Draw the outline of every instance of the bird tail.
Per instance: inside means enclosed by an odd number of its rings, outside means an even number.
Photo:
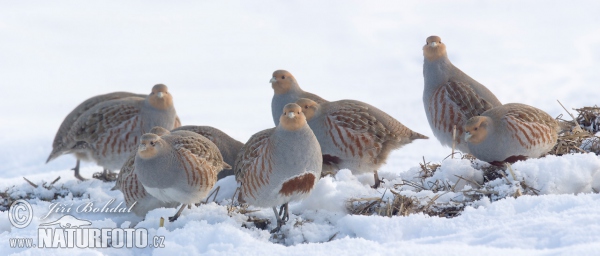
[[[411,141],[412,140],[419,139],[428,139],[430,138],[426,136],[419,133],[413,131],[410,136]]]
[[[61,149],[59,148],[53,148],[53,149],[48,158],[46,162],[47,163],[62,155],[63,153]]]

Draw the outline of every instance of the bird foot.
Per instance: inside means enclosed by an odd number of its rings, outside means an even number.
[[[88,180],[84,178],[80,175],[80,160],[78,159],[76,163],[76,166],[70,170],[73,170],[74,172],[74,176],[78,179],[82,181]]]
[[[101,180],[105,182],[109,182],[116,181],[117,179],[117,174],[109,171],[104,171],[102,172],[98,172],[93,174],[93,178]]]
[[[269,232],[271,233],[271,234],[279,232],[281,229],[281,227],[279,226]]]
[[[377,179],[376,181],[375,179],[375,183],[372,187],[371,185],[371,188],[376,189],[380,187],[381,183],[386,183],[381,179]]]
[[[72,168],[71,170],[75,171],[74,176],[81,181],[83,181],[87,180],[87,179],[81,176],[79,172],[79,169],[77,168]]]
[[[374,171],[374,178],[375,184],[372,186],[371,187],[375,189],[379,188],[379,187],[381,183],[386,183],[381,179],[379,178],[378,171]]]
[[[173,222],[178,219],[179,216],[177,215],[169,217],[168,218],[169,222]]]

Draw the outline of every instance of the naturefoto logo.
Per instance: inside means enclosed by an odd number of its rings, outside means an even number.
[[[94,228],[91,221],[77,218],[69,214],[66,214],[53,221],[39,224],[37,243],[34,243],[34,238],[10,238],[10,248],[106,248],[110,247],[115,248],[142,248],[149,247],[164,248],[164,236],[154,236],[151,243],[149,243],[148,231],[143,228]],[[14,227],[20,229],[25,228],[31,223],[33,216],[33,210],[30,204],[24,200],[17,200],[11,204],[8,214],[9,220]]]

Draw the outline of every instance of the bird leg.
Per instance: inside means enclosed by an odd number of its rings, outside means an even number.
[[[281,218],[284,223],[288,221],[289,219],[289,214],[288,203],[284,203],[286,204],[281,205],[280,209],[279,214]]]
[[[94,173],[93,178],[94,178],[105,181],[106,182],[112,181],[116,181],[117,177],[117,174],[107,169],[104,169],[102,173]]]
[[[83,181],[87,180],[81,176],[80,173],[80,160],[78,159],[77,159],[75,168],[70,169],[74,171],[74,176],[78,179],[82,181]]]
[[[173,222],[178,219],[184,209],[187,205],[188,204],[182,204],[182,205],[178,211],[175,215],[168,218],[170,222]]]
[[[376,169],[374,172],[374,176],[375,184],[372,186],[371,187],[375,189],[377,189],[380,185],[381,183],[385,183],[384,181],[379,178],[378,172]]]
[[[505,163],[505,164],[511,175],[514,181],[517,181],[516,176],[513,171],[511,166],[510,163]]]
[[[278,213],[276,207],[272,207],[272,208],[277,220],[277,227],[271,231],[271,233],[275,233],[279,231],[280,231],[281,228],[285,223],[280,216],[280,213]],[[282,209],[284,205],[282,205],[281,207]],[[281,213],[281,210],[280,211]]]

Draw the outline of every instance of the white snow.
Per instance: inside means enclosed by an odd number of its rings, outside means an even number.
[[[288,2],[273,1],[185,2],[133,2],[22,1],[3,3],[0,12],[0,63],[2,92],[0,126],[0,191],[14,198],[30,195],[34,214],[32,224],[21,230],[11,226],[7,211],[0,212],[0,254],[52,254],[171,255],[180,254],[237,255],[426,255],[436,254],[537,255],[545,254],[593,255],[600,251],[600,158],[590,153],[527,160],[512,165],[517,181],[511,175],[487,182],[483,188],[496,194],[467,203],[462,213],[453,218],[433,217],[423,214],[391,217],[352,215],[347,212],[348,198],[394,198],[391,189],[426,206],[433,200],[436,205],[464,204],[483,181],[482,162],[445,158],[451,153],[433,137],[422,106],[422,47],[427,36],[435,34],[443,38],[453,63],[494,92],[503,103],[519,102],[535,106],[554,116],[567,115],[556,102],[558,98],[568,109],[599,104],[600,90],[593,90],[600,80],[600,32],[597,0],[574,3],[555,1],[458,1],[310,1]],[[176,209],[155,209],[143,220],[130,213],[69,213],[92,222],[92,227],[147,227],[150,236],[165,235],[165,249],[10,249],[8,238],[37,236],[38,226],[65,214],[56,212],[43,220],[53,202],[75,206],[90,203],[100,207],[110,200],[123,201],[121,192],[109,190],[114,184],[97,181],[77,182],[72,176],[73,156],[63,156],[45,165],[55,132],[66,114],[83,100],[97,94],[115,91],[147,92],[156,82],[168,85],[183,124],[212,125],[244,143],[253,133],[272,126],[270,102],[273,93],[268,82],[275,69],[286,69],[293,73],[302,88],[330,100],[347,99],[363,100],[389,113],[410,128],[430,137],[393,152],[379,175],[385,179],[384,188],[371,189],[372,175],[354,176],[346,169],[320,180],[309,198],[290,205],[291,219],[276,237],[269,233],[274,221],[272,210],[249,207],[250,213],[227,212],[236,184],[232,177],[219,181],[220,191],[215,202],[184,210],[179,219],[158,229],[159,218],[172,216]],[[408,181],[421,182],[419,164],[423,159],[443,165],[423,183],[424,190],[404,184]],[[37,184],[53,181],[58,175],[62,178],[50,189],[29,186],[22,176]],[[248,217],[271,220],[267,230],[254,228]],[[101,168],[89,163],[82,165],[82,175],[89,177]],[[521,181],[538,192],[514,198],[517,189],[525,191]],[[437,185],[453,186],[453,191],[434,191]]]

